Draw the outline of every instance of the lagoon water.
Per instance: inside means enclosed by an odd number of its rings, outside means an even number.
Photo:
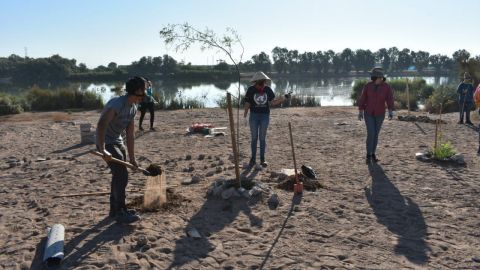
[[[283,94],[291,91],[293,95],[302,96],[315,97],[316,101],[320,102],[321,106],[351,106],[353,103],[350,97],[354,83],[357,78],[352,77],[346,78],[333,78],[317,80],[307,79],[309,80],[275,80],[270,84],[276,94]],[[190,83],[166,81],[157,80],[153,82],[153,91],[164,97],[167,102],[174,100],[194,100],[201,103],[208,108],[219,107],[218,102],[225,98],[226,93],[230,92],[234,98],[238,95],[238,90],[243,95],[249,85],[248,81],[242,81],[239,87],[238,82],[219,82],[215,83],[207,82]],[[123,82],[106,82],[102,83],[94,82],[71,83],[62,87],[74,90],[87,91],[93,91],[101,95],[104,102],[106,102],[113,97],[123,93],[123,90],[119,92],[111,91],[116,88],[119,89],[123,88]],[[447,84],[453,81],[451,78],[443,77],[422,77],[428,84],[439,85]],[[412,76],[408,79],[414,79]]]

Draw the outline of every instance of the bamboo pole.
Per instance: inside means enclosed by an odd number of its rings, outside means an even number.
[[[237,146],[235,139],[236,138],[235,133],[234,121],[233,116],[232,107],[231,94],[227,92],[227,103],[229,118],[229,120],[231,135],[232,146],[235,164],[235,171],[237,183],[238,187],[241,187],[240,173],[239,170],[238,151]]]
[[[292,150],[292,154],[294,163],[295,179],[297,184],[299,182],[298,179],[297,169],[296,160],[294,149],[293,139],[292,132],[291,124],[292,123],[288,122],[289,131],[291,146]]]

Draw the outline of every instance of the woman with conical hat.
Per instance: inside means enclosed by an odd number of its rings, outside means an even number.
[[[268,165],[265,159],[266,143],[266,136],[269,123],[270,113],[270,107],[278,105],[290,98],[289,93],[276,99],[274,91],[266,84],[272,80],[262,72],[256,72],[251,80],[253,85],[248,88],[246,92],[245,98],[244,117],[246,118],[250,110],[250,115],[249,120],[251,135],[251,156],[249,164],[251,166],[256,165],[257,141],[260,141],[260,163],[264,168]]]

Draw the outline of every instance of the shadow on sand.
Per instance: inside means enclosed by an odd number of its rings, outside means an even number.
[[[365,195],[377,218],[378,222],[384,225],[391,232],[398,236],[398,242],[394,249],[396,254],[404,255],[410,262],[421,265],[426,263],[428,259],[427,253],[430,249],[424,239],[427,233],[427,227],[421,211],[416,203],[409,198],[403,196],[400,192],[385,174],[381,166],[374,163],[369,165],[369,171],[372,178],[371,189],[365,187]]]
[[[83,231],[78,235],[71,239],[68,239],[68,227],[66,233],[64,251],[65,257],[61,264],[57,267],[51,267],[47,268],[42,262],[44,250],[46,242],[46,237],[37,245],[36,253],[31,265],[30,269],[70,269],[82,266],[84,261],[92,254],[96,252],[101,252],[106,249],[102,247],[109,242],[118,243],[123,237],[133,232],[132,226],[121,225],[117,224],[111,219],[107,217],[92,227]],[[86,240],[86,242],[80,246],[81,242]]]
[[[289,218],[291,217],[295,206],[300,204],[302,199],[302,195],[294,195],[292,199],[291,205],[288,213],[285,219],[277,236],[274,240],[265,257],[261,264],[259,269],[264,269],[265,266],[267,262],[271,255],[271,253],[276,245],[281,236]]]
[[[198,260],[201,258],[206,258],[216,247],[210,243],[208,238],[217,232],[221,231],[235,220],[240,213],[244,213],[249,218],[251,226],[262,227],[263,220],[252,214],[250,206],[258,201],[249,201],[244,198],[231,199],[227,201],[213,196],[209,196],[201,208],[190,220],[186,228],[184,236],[176,241],[174,253],[174,260],[167,269],[183,269],[182,266],[192,261]],[[194,227],[202,236],[198,240],[188,236],[187,232]]]

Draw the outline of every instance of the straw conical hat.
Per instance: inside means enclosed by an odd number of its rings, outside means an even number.
[[[251,82],[255,82],[260,80],[264,80],[271,81],[271,79],[266,75],[262,72],[260,71],[261,72],[256,72],[253,77],[252,76]]]

